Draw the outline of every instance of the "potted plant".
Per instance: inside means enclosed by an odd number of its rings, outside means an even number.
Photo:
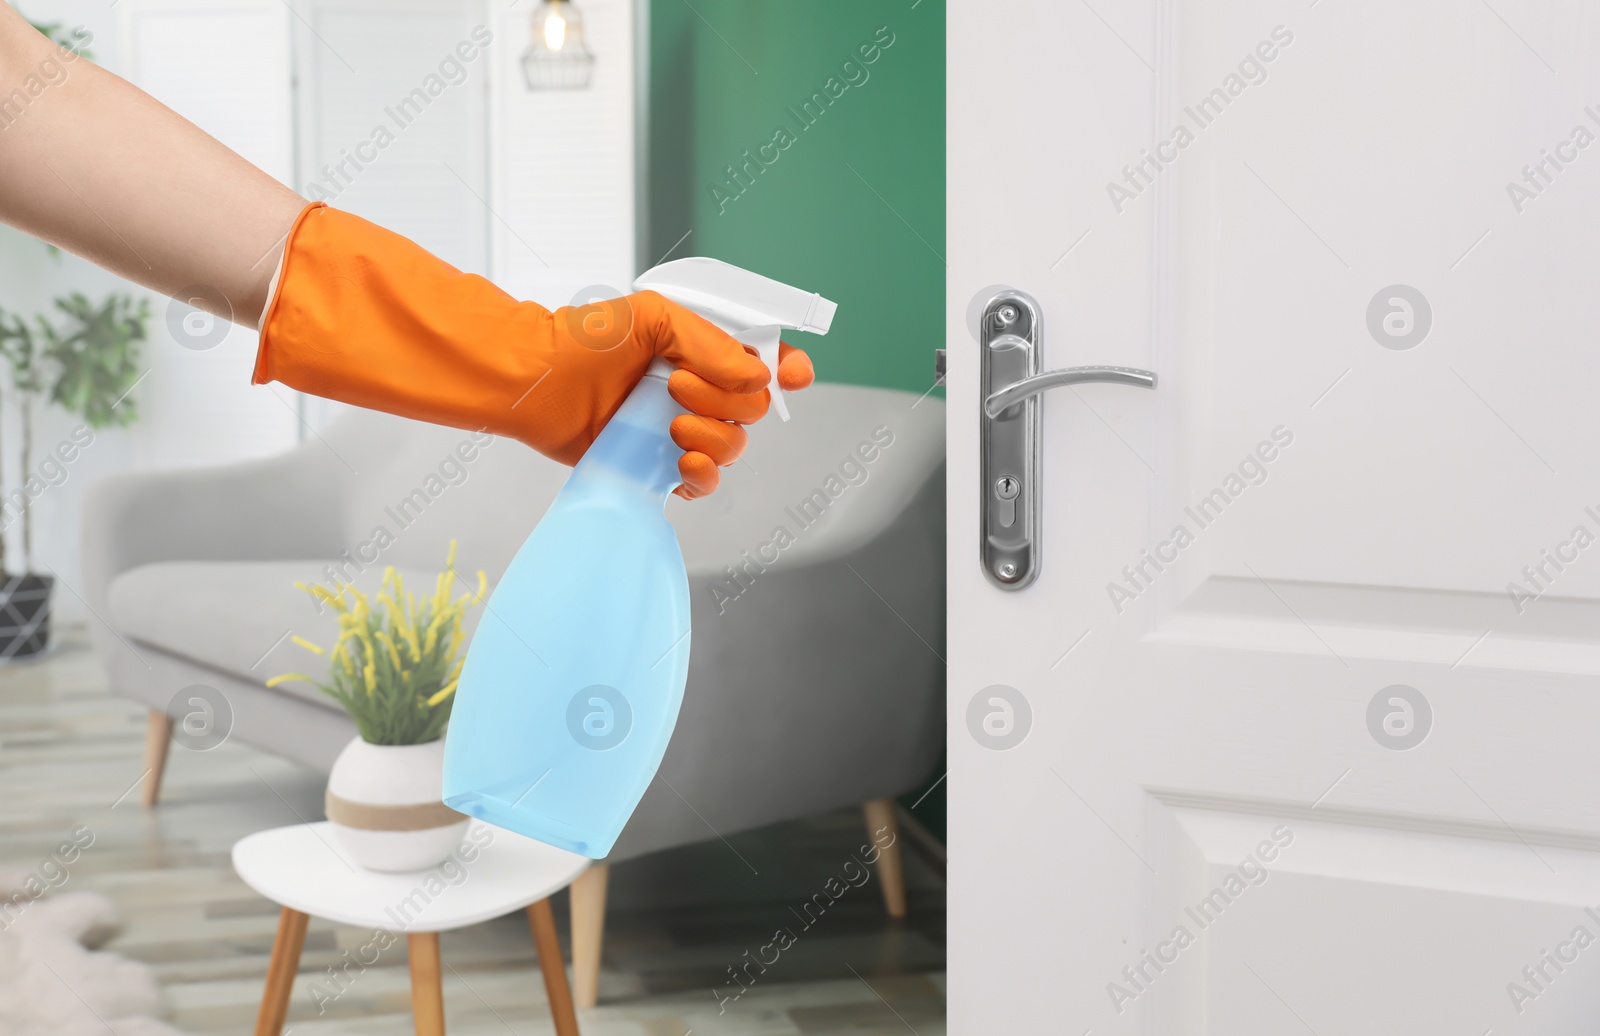
[[[30,321],[0,308],[0,353],[10,365],[11,388],[20,408],[19,488],[7,493],[0,464],[0,608],[0,659],[33,655],[48,646],[50,595],[54,581],[52,576],[33,571],[32,503],[50,484],[33,469],[33,422],[35,401],[42,397],[84,419],[90,429],[127,425],[137,418],[135,404],[127,397],[138,380],[140,352],[150,314],[148,301],[114,293],[97,305],[77,292],[55,299],[54,306],[66,319],[55,325],[38,313]],[[21,573],[10,573],[5,567],[4,530],[20,520],[23,564]]]
[[[482,600],[487,578],[479,572],[477,591],[451,599],[456,545],[452,541],[444,570],[438,577],[432,594],[417,598],[391,566],[385,569],[380,591],[372,599],[351,585],[340,583],[336,594],[321,586],[296,585],[337,612],[340,634],[330,650],[295,635],[297,645],[328,660],[326,680],[290,672],[267,681],[270,688],[291,679],[309,682],[340,704],[356,723],[360,734],[341,751],[331,771],[325,801],[326,813],[342,846],[356,863],[373,871],[422,871],[442,860],[458,845],[469,820],[442,803],[443,737],[464,659],[466,608]]]

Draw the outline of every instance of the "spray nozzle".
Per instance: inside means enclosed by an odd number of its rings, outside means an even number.
[[[835,303],[815,293],[805,291],[715,259],[694,256],[665,263],[643,273],[634,281],[634,290],[652,290],[710,320],[741,343],[754,349],[771,374],[769,389],[774,408],[783,421],[790,417],[777,379],[781,328],[827,334],[836,309]]]

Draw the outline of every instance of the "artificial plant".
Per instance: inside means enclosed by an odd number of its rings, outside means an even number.
[[[295,584],[337,612],[340,631],[331,651],[296,635],[291,639],[301,647],[328,660],[328,677],[325,682],[300,673],[283,674],[266,682],[269,688],[293,679],[310,683],[339,703],[354,720],[364,741],[377,745],[417,745],[437,740],[444,733],[462,667],[466,640],[463,625],[466,608],[482,600],[488,580],[480,570],[476,592],[450,598],[457,544],[451,541],[445,570],[438,575],[433,594],[419,598],[404,588],[402,577],[391,566],[385,569],[380,591],[372,598],[348,584],[339,583],[337,594],[317,585]]]
[[[148,301],[115,292],[97,305],[78,291],[54,300],[54,306],[66,319],[57,325],[38,313],[30,320],[0,308],[0,353],[10,365],[12,388],[20,403],[21,476],[25,485],[32,469],[32,420],[34,400],[41,397],[82,418],[90,427],[125,426],[137,418],[134,401],[126,397],[138,380],[141,346],[146,338],[150,309]],[[24,572],[32,570],[31,506],[21,508]],[[4,539],[0,534],[0,565],[3,569]],[[0,470],[0,497],[4,497],[3,474]]]

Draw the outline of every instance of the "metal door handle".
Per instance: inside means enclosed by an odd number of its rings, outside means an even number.
[[[981,523],[981,561],[988,579],[1002,589],[1019,590],[1036,579],[1040,565],[1040,518],[1038,485],[1040,472],[1040,407],[1036,396],[1052,387],[1088,383],[1111,383],[1154,389],[1158,376],[1149,370],[1111,366],[1072,367],[1041,373],[1042,319],[1037,301],[1023,292],[1008,288],[995,295],[984,307],[981,328],[981,494],[983,519]]]
[[[1081,383],[1112,383],[1152,389],[1156,387],[1157,375],[1149,370],[1112,366],[1083,366],[1055,370],[1031,376],[993,393],[985,402],[985,414],[994,419],[1011,406],[1051,388]]]

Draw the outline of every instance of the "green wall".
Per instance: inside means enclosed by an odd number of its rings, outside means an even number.
[[[945,0],[815,0],[651,0],[647,263],[664,256],[709,255],[823,294],[840,306],[826,337],[787,333],[784,338],[811,351],[820,380],[887,387],[923,394],[934,382],[934,350],[943,345],[944,273]],[[944,786],[916,790],[902,799],[939,838],[945,835]]]
[[[693,0],[656,0],[651,4],[648,262],[694,231],[671,255],[709,255],[815,291],[840,304],[829,336],[785,336],[812,352],[820,379],[924,392],[933,382],[933,351],[942,345],[944,273],[944,0],[881,2],[877,0]],[[806,125],[802,105],[818,93],[831,104],[812,103],[814,123]],[[730,178],[727,167],[749,167]],[[867,44],[870,64],[857,49]]]

